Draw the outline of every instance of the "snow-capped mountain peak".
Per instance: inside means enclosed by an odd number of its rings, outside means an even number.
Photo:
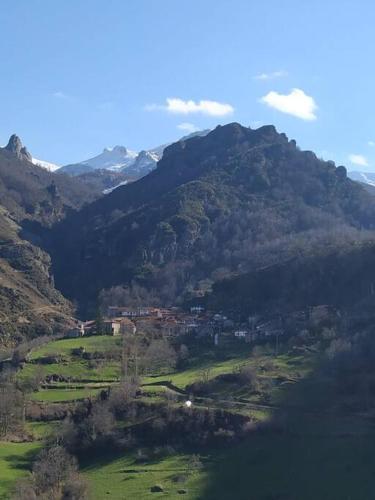
[[[53,172],[59,169],[60,167],[60,166],[53,163],[38,159],[33,157],[31,161],[32,161],[33,164],[41,167],[51,172]]]
[[[130,165],[134,161],[137,156],[136,152],[129,150],[123,146],[116,145],[112,148],[105,148],[102,153],[96,156],[85,161],[81,162],[81,164],[86,165],[94,169],[102,169],[117,170],[125,166]]]
[[[105,170],[118,171],[127,175],[133,180],[147,174],[156,167],[157,162],[161,159],[164,150],[169,144],[164,144],[149,150],[142,150],[139,153],[126,148],[125,146],[117,145],[113,147],[105,147],[100,154],[87,160],[76,163],[63,166],[58,173],[66,173],[70,175],[79,175],[97,170]],[[192,137],[207,134],[209,130],[196,132],[182,138],[181,140],[186,140]]]

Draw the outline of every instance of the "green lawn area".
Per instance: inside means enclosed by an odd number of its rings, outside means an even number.
[[[0,499],[2,500],[10,498],[10,492],[15,481],[19,478],[27,474],[33,457],[40,447],[40,443],[18,443],[0,442]]]
[[[107,336],[93,336],[74,339],[66,339],[53,341],[31,352],[29,356],[29,361],[19,373],[21,379],[31,377],[38,372],[42,371],[45,376],[52,375],[57,375],[73,381],[104,381],[109,382],[118,380],[120,373],[120,363],[112,360],[87,360],[77,356],[72,356],[72,350],[82,347],[89,353],[100,352],[105,353],[109,351],[120,351],[122,339],[117,337]],[[62,362],[47,364],[38,363],[38,360],[49,355],[55,355],[62,356]]]
[[[58,375],[73,381],[103,381],[110,382],[118,380],[120,376],[120,365],[114,361],[101,362],[94,366],[88,361],[77,358],[63,362],[44,365],[33,363],[26,364],[19,375],[21,379],[24,378],[31,377],[42,367],[43,373],[45,376],[50,375]]]
[[[70,356],[72,349],[83,347],[89,352],[99,351],[103,352],[111,350],[115,348],[120,348],[122,341],[121,337],[105,336],[91,336],[87,337],[70,339],[64,339],[50,342],[47,344],[31,352],[29,359],[34,360],[44,356],[57,354]]]
[[[189,457],[188,455],[174,455],[169,457],[140,464],[136,463],[132,455],[116,456],[103,457],[84,467],[83,472],[89,481],[93,500],[102,500],[106,498],[113,500],[140,500],[152,498],[161,498],[175,499],[180,498],[195,499],[202,498],[200,492],[205,488],[206,475],[204,471],[191,474],[185,483],[174,482],[173,477],[185,474]],[[157,493],[151,493],[150,488],[157,484],[161,484],[165,492]],[[178,494],[179,489],[187,489],[187,494]]]
[[[28,432],[30,432],[35,440],[43,440],[53,434],[57,430],[60,425],[61,427],[61,421],[51,421],[47,422],[39,421],[35,421],[33,422],[26,422],[26,428]]]
[[[184,389],[188,385],[201,379],[203,371],[207,371],[209,379],[215,378],[218,375],[232,372],[240,366],[252,366],[262,373],[261,368],[266,362],[272,362],[273,367],[267,370],[263,375],[270,377],[276,377],[281,375],[287,377],[300,377],[305,376],[313,369],[314,365],[313,357],[305,359],[302,366],[297,362],[301,359],[299,356],[284,354],[276,357],[272,356],[253,357],[249,352],[248,355],[243,355],[226,360],[199,360],[191,367],[183,371],[177,371],[157,376],[147,376],[142,379],[143,383],[155,383],[163,381],[169,381],[178,387]]]
[[[272,355],[264,353],[254,357],[247,346],[232,353],[229,360],[225,353],[210,351],[198,353],[187,369],[157,376],[143,377],[142,384],[170,382],[182,390],[192,383],[202,379],[203,371],[209,379],[235,371],[242,365],[255,367],[262,388],[257,393],[230,381],[217,381],[210,406],[253,416],[258,421],[279,421],[276,431],[255,432],[239,444],[206,452],[203,470],[188,476],[185,483],[174,482],[175,476],[185,474],[190,455],[177,453],[162,459],[153,459],[139,464],[131,453],[99,455],[87,458],[81,469],[90,482],[93,500],[111,499],[128,500],[160,497],[174,499],[179,498],[217,500],[366,500],[373,498],[375,461],[372,451],[375,432],[370,421],[360,415],[347,415],[337,408],[338,399],[333,386],[321,371],[316,369],[320,357],[313,353]],[[70,355],[72,348],[82,347],[91,352],[115,348],[119,339],[111,337],[91,337],[58,341],[42,347],[31,355],[34,360],[49,354],[63,354],[66,360],[59,364],[42,365],[47,374],[55,373],[77,381],[76,387],[60,381],[54,388],[42,389],[32,396],[34,400],[46,402],[73,401],[98,394],[102,389],[99,382],[116,381],[119,376],[119,362],[108,361],[97,367],[90,367],[88,361]],[[37,449],[38,444],[6,444],[0,451],[0,500],[15,479],[27,469],[31,453]],[[145,385],[142,398],[148,403],[159,400],[167,389],[163,386],[149,386]],[[36,439],[42,439],[50,434],[57,423],[45,424],[28,424]],[[30,375],[39,365],[29,362],[22,371],[22,376]],[[152,493],[149,488],[157,484],[162,485],[164,492]],[[270,406],[250,406],[267,400]],[[195,403],[204,407],[207,400],[203,398]],[[177,492],[182,489],[186,490],[185,495]],[[83,380],[93,381],[84,385]]]
[[[95,397],[103,389],[94,388],[72,389],[43,389],[37,392],[32,394],[32,399],[36,401],[49,402],[59,402],[72,401],[86,398],[91,397]]]

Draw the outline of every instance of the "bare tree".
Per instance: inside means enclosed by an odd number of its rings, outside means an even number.
[[[175,351],[169,344],[165,339],[154,339],[149,345],[145,354],[144,360],[145,366],[149,369],[147,370],[158,372],[171,369],[175,367],[177,359],[177,356]]]

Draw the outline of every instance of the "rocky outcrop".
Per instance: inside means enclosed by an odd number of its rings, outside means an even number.
[[[5,149],[11,153],[12,153],[17,156],[17,158],[21,160],[32,161],[32,157],[25,146],[23,146],[20,138],[15,134],[13,134],[10,138],[7,145],[6,145]]]

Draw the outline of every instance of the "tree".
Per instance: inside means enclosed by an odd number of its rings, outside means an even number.
[[[59,498],[65,482],[69,479],[71,475],[77,471],[77,463],[75,459],[65,451],[64,447],[58,446],[53,446],[53,447],[45,449],[39,454],[33,466],[33,481],[36,493],[40,496],[47,494],[50,495],[50,499]]]
[[[100,335],[104,334],[104,322],[102,314],[100,308],[98,308],[97,311],[95,322],[95,329],[97,334]]]
[[[175,351],[169,344],[165,339],[156,339],[151,341],[146,351],[144,361],[147,368],[151,371],[159,372],[165,370],[169,370],[175,367],[177,359],[177,356]]]
[[[23,418],[23,399],[22,394],[16,387],[14,383],[9,382],[5,382],[0,385],[0,436],[5,437],[10,431],[14,430],[21,425]]]
[[[52,446],[54,447],[44,449],[38,456],[34,463],[31,477],[19,480],[16,484],[13,500],[88,500],[88,487],[87,483],[79,474],[75,458],[68,454],[64,448],[60,446]]]

